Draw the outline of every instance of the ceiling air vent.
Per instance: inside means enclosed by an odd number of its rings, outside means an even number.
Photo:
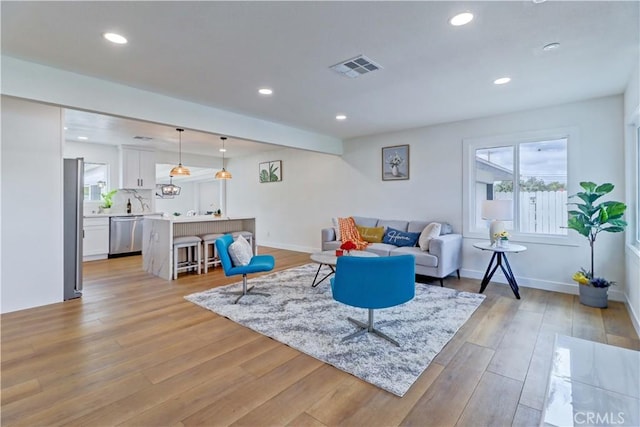
[[[144,141],[149,141],[153,139],[152,137],[142,136],[134,136],[133,139]]]
[[[331,69],[350,78],[355,78],[363,74],[382,69],[382,67],[363,55],[361,55],[356,57],[331,66]]]

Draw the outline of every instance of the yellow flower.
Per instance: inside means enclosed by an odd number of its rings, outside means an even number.
[[[572,277],[572,279],[580,284],[585,285],[589,284],[590,280],[589,278],[585,276],[582,272],[576,272]]]
[[[494,238],[497,239],[508,239],[509,235],[507,231],[502,231],[498,233],[496,233],[494,234]]]

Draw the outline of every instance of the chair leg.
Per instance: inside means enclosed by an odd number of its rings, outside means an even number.
[[[207,274],[208,272],[208,255],[209,243],[205,242],[203,242],[204,256],[203,254],[204,260],[203,264],[204,270],[204,274]]]
[[[237,304],[243,296],[247,295],[254,287],[255,286],[251,286],[251,287],[247,289],[247,277],[245,273],[243,276],[243,288],[242,292],[235,301],[234,304]],[[267,293],[257,292],[252,292],[252,295],[256,295],[269,296],[271,295]]]
[[[343,342],[361,335],[368,332],[376,335],[386,340],[399,347],[401,346],[398,342],[374,327],[373,323],[374,317],[373,309],[368,309],[368,323],[364,323],[359,321],[352,318],[347,319],[361,329],[341,339]]]
[[[457,273],[457,277],[459,281],[460,279],[460,272],[458,268],[456,271]]]
[[[440,286],[443,287],[443,278],[439,278]]]

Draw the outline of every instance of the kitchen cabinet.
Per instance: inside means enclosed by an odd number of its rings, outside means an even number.
[[[130,189],[155,189],[155,155],[154,151],[140,149],[123,146],[121,149],[121,188]]]
[[[87,261],[107,258],[109,251],[109,217],[87,218],[86,216],[83,220],[83,261]]]

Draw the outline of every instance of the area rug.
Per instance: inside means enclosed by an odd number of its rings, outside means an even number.
[[[372,334],[366,334],[342,343],[341,338],[356,331],[356,327],[346,320],[348,316],[367,322],[367,310],[347,306],[332,299],[329,279],[314,289],[310,286],[318,267],[315,263],[249,279],[249,286],[256,285],[256,291],[270,293],[268,297],[250,294],[242,298],[238,304],[233,303],[242,287],[241,282],[186,296],[187,300],[203,307],[331,365],[398,396],[403,396],[434,358],[483,301],[484,295],[459,291],[432,285],[416,283],[416,296],[410,302],[391,308],[375,310],[374,321],[375,327],[400,342],[400,348]]]

